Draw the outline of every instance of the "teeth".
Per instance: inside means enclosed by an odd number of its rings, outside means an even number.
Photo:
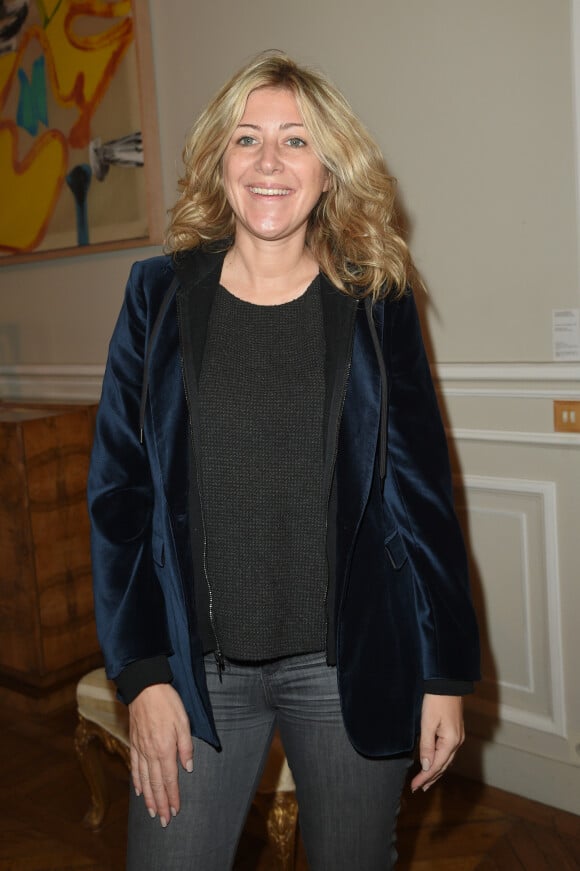
[[[284,196],[290,193],[289,189],[270,189],[258,187],[249,187],[250,191],[256,194],[270,196]]]

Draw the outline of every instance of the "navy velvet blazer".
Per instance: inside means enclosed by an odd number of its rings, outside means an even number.
[[[418,732],[423,692],[464,692],[466,683],[479,678],[478,634],[469,588],[465,549],[454,509],[447,447],[412,294],[373,305],[373,329],[363,303],[345,296],[320,276],[326,347],[325,480],[329,496],[328,549],[329,573],[328,660],[336,663],[344,723],[354,747],[367,756],[383,756],[411,750]],[[189,463],[196,430],[195,393],[208,318],[224,255],[197,250],[177,259],[161,256],[134,265],[111,344],[99,410],[88,486],[96,620],[108,675],[118,681],[137,664],[155,683],[161,661],[183,701],[195,735],[219,747],[208,696],[195,608],[194,585],[200,582],[196,553],[199,546],[191,506],[196,484]],[[382,379],[377,351],[382,354],[388,382],[387,473],[383,482],[379,461]]]

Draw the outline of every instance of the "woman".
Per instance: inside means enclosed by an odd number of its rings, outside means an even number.
[[[98,419],[89,485],[97,624],[108,670],[129,708],[133,795],[130,809],[128,867],[132,869],[229,869],[275,726],[279,728],[297,788],[302,835],[311,869],[373,869],[394,867],[394,833],[401,792],[418,733],[420,768],[410,787],[428,789],[448,767],[463,738],[461,697],[478,677],[478,638],[467,578],[465,551],[453,507],[446,445],[408,278],[409,252],[393,228],[393,186],[377,147],[336,88],[280,53],[267,52],[251,62],[228,82],[199,118],[185,147],[185,172],[168,235],[168,254],[134,265],[110,350]]]

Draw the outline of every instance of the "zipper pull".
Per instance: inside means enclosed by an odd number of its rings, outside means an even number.
[[[218,670],[218,676],[221,684],[223,681],[223,673],[225,670],[225,662],[222,651],[218,648],[214,653],[215,658]]]

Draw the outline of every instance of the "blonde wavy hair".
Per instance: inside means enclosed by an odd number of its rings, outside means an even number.
[[[395,180],[388,173],[379,147],[354,113],[343,95],[318,72],[298,65],[282,52],[269,51],[254,58],[225,84],[198,118],[187,140],[183,155],[185,171],[179,182],[180,195],[170,214],[170,223],[166,238],[166,251],[178,252],[226,239],[232,244],[235,233],[235,217],[225,195],[222,176],[222,159],[227,145],[243,114],[249,93],[261,87],[272,86],[290,90],[294,96],[318,157],[330,173],[329,190],[322,194],[309,219],[306,241],[310,250],[332,283],[344,293],[359,297],[369,295],[376,299],[389,294],[402,295],[410,279],[411,265],[408,247],[394,227]]]

